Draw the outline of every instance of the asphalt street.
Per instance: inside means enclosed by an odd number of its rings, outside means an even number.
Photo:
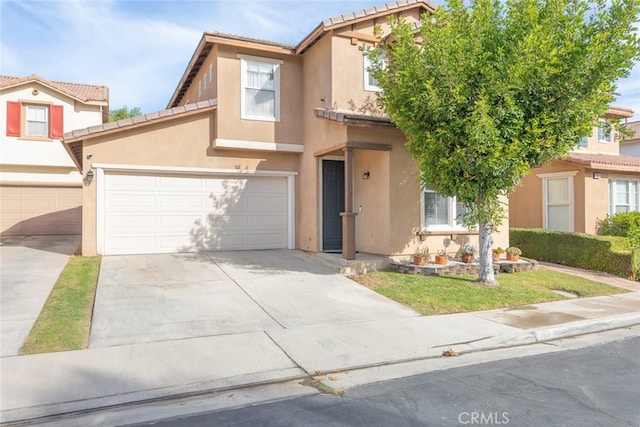
[[[622,340],[575,350],[554,352],[540,355],[510,359],[434,372],[386,382],[353,388],[340,395],[319,394],[259,405],[177,418],[139,425],[175,426],[431,426],[488,425],[541,426],[640,426],[640,337],[633,337]]]

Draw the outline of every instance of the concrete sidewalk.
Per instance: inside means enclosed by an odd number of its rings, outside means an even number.
[[[328,373],[430,358],[440,358],[443,351],[450,348],[460,354],[543,342],[576,335],[640,325],[640,291],[616,295],[558,301],[517,308],[458,314],[364,321],[270,329],[264,331],[97,348],[80,351],[0,358],[0,373],[2,378],[0,422],[7,423],[168,397],[322,375]]]

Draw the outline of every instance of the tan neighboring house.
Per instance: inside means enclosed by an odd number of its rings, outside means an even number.
[[[165,110],[65,134],[64,143],[88,182],[83,197],[83,253],[87,255],[176,252],[181,251],[292,248],[310,251],[340,252],[350,260],[359,252],[387,255],[412,254],[416,247],[427,244],[433,254],[442,248],[453,254],[465,243],[477,244],[477,232],[467,230],[456,221],[460,206],[456,201],[419,188],[417,164],[408,156],[403,135],[374,104],[379,87],[368,73],[361,47],[375,43],[374,24],[385,26],[388,15],[396,15],[414,23],[436,6],[426,1],[404,0],[324,20],[296,46],[217,32],[205,32]],[[496,237],[496,246],[508,245],[508,220]]]
[[[640,121],[626,122],[625,125],[633,134],[632,136],[626,138],[620,145],[620,153],[624,155],[636,157],[640,157]]]
[[[533,169],[531,174],[524,179],[521,186],[509,196],[510,226],[526,228],[542,228],[596,234],[597,220],[605,218],[607,214],[640,210],[640,158],[621,154],[620,138],[615,129],[607,128],[604,124],[593,129],[592,134],[583,138],[575,149],[568,154],[564,160],[555,160],[545,166]],[[633,116],[633,111],[624,108],[610,107],[606,115],[607,118],[625,119]]]
[[[2,130],[2,139],[0,145],[0,235],[46,235],[81,234],[82,176],[60,142],[63,133],[78,128],[101,124],[108,119],[108,87],[101,86],[50,81],[36,75],[24,77],[0,76],[0,126]]]

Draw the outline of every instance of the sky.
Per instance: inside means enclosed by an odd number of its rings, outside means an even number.
[[[111,109],[140,107],[144,113],[165,109],[204,31],[213,30],[296,45],[324,19],[382,4],[389,0],[143,0],[132,1],[102,0],[0,0],[0,74],[14,76],[38,75],[48,80],[105,85],[109,87]],[[630,77],[618,82],[618,97],[613,104],[636,111],[633,120],[640,120],[640,64],[636,64]]]

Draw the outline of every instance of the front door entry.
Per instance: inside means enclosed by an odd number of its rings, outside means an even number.
[[[323,251],[342,251],[342,218],[339,213],[344,212],[345,197],[344,178],[344,161],[338,160],[322,160],[322,184],[323,188],[322,197],[322,237]]]

